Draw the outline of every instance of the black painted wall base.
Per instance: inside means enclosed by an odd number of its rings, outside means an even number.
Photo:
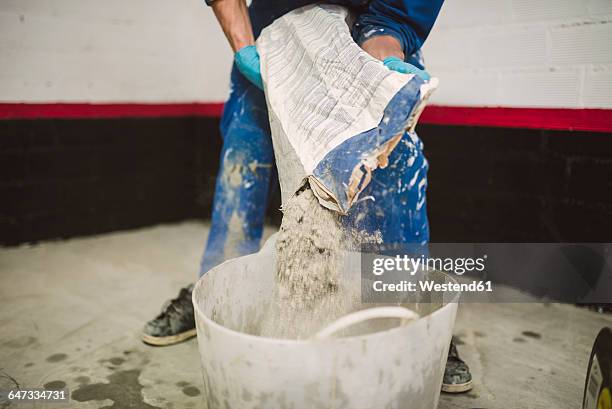
[[[432,126],[421,126],[419,132],[425,144],[425,151],[430,163],[428,198],[428,209],[433,242],[612,242],[612,134],[495,128]]]
[[[0,120],[0,243],[6,245],[100,233],[188,219],[209,218],[221,143],[218,130],[218,119],[202,118],[71,120]],[[418,128],[430,162],[428,206],[433,241],[612,241],[612,135],[606,134],[489,128],[432,126],[422,125]],[[269,222],[280,222],[279,198],[277,193],[268,206]]]
[[[218,121],[204,118],[165,118],[159,119],[65,120],[0,121],[0,243],[9,244],[100,233],[192,218],[203,218],[209,215],[221,142],[218,136]]]

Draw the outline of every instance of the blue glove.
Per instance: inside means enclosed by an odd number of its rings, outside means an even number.
[[[383,62],[384,65],[391,70],[406,74],[415,74],[425,81],[427,81],[431,78],[429,74],[425,71],[420,69],[413,65],[405,62],[399,58],[394,56],[386,58]]]
[[[262,90],[263,90],[263,84],[260,67],[260,58],[255,45],[250,45],[242,48],[236,52],[234,57],[237,68],[248,80]]]

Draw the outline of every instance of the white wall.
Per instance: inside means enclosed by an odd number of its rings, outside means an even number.
[[[231,53],[210,9],[200,0],[0,0],[0,101],[46,102],[51,101],[106,102],[221,102],[226,100]],[[441,86],[434,96],[434,103],[445,105],[484,106],[589,107],[612,108],[612,0],[447,0],[424,50],[429,70],[441,79]]]
[[[227,96],[231,52],[211,10],[201,0],[0,0],[0,101],[50,102],[54,101],[105,102],[159,102],[224,101]]]
[[[424,48],[426,62],[431,73],[441,78],[441,86],[433,98],[434,103],[443,105],[541,107],[612,108],[612,0],[447,0],[439,18]]]

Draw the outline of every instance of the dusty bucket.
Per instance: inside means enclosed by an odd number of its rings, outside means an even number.
[[[400,306],[385,306],[373,308],[371,304],[328,325],[313,338],[306,340],[275,339],[257,336],[258,326],[266,317],[267,306],[273,294],[275,285],[274,235],[258,253],[230,260],[211,270],[198,281],[193,292],[198,341],[204,382],[203,395],[209,409],[226,408],[306,409],[313,408],[377,409],[381,408],[414,409],[431,409],[437,406],[444,369],[456,313],[459,293],[446,294],[442,303],[412,304],[408,309]],[[362,334],[339,337],[337,331],[359,321]],[[454,278],[434,271],[430,278],[439,282],[454,282]],[[345,274],[359,274],[359,265],[353,265]],[[382,318],[393,325],[382,326],[373,323]]]

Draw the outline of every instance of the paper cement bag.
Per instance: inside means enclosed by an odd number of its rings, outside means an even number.
[[[379,61],[362,50],[352,39],[347,22],[349,12],[343,7],[331,5],[311,5],[288,13],[264,29],[257,41],[265,90],[274,149],[284,204],[307,180],[323,206],[343,214],[347,212],[370,181],[372,170],[387,166],[388,157],[406,130],[413,130],[429,96],[439,82],[434,78],[426,82],[413,74],[402,74],[388,69]]]

